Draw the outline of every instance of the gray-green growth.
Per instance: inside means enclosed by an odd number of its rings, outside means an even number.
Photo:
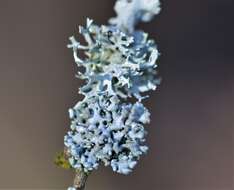
[[[135,26],[139,21],[148,22],[160,11],[160,5],[159,0],[117,0],[115,7],[117,17],[110,19],[110,25],[96,26],[91,19],[87,19],[86,27],[79,27],[79,33],[83,36],[86,41],[86,45],[81,45],[74,37],[70,37],[70,44],[67,46],[73,50],[75,63],[80,67],[84,67],[84,72],[78,72],[77,77],[85,81],[85,85],[81,87],[79,92],[84,95],[84,99],[76,104],[73,108],[69,109],[69,113],[71,121],[70,129],[64,139],[70,165],[77,170],[88,173],[97,168],[101,164],[112,167],[113,171],[123,174],[127,174],[131,172],[142,154],[146,153],[148,149],[146,145],[144,145],[146,132],[143,126],[150,121],[150,113],[144,106],[141,101],[148,96],[144,94],[151,90],[155,90],[160,81],[157,77],[156,64],[159,54],[155,43],[152,39],[148,39],[148,34],[139,30],[135,30]],[[135,97],[136,103],[128,103],[129,98]],[[81,59],[80,52],[84,52],[85,57]],[[70,190],[77,189],[76,186],[68,188]]]

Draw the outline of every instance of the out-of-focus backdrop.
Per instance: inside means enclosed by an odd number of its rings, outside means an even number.
[[[151,93],[151,97],[145,102],[152,114],[152,123],[146,127],[149,132],[147,139],[150,149],[149,154],[143,157],[131,175],[123,176],[113,173],[110,168],[101,168],[92,174],[88,181],[87,190],[176,190],[232,190],[234,177],[233,139],[234,113],[234,24],[234,0],[164,0],[162,4],[162,13],[150,23],[139,26],[149,33],[151,37],[155,38],[161,52],[160,63],[160,71],[163,81],[158,91]],[[83,98],[77,94],[81,82],[74,77],[77,69],[73,61],[72,52],[66,48],[69,36],[77,33],[79,24],[84,24],[87,16],[94,19],[97,24],[105,24],[109,18],[115,15],[113,10],[114,0],[0,0],[0,188],[25,188],[62,189],[72,183],[72,172],[60,169],[53,165],[54,154],[63,149],[63,137],[69,126],[69,121],[67,109]]]

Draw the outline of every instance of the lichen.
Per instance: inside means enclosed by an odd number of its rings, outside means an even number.
[[[71,125],[71,129],[65,137],[65,146],[69,149],[72,156],[69,160],[72,166],[77,169],[83,168],[85,172],[88,172],[98,168],[100,163],[104,163],[105,166],[111,165],[113,171],[124,174],[131,172],[137,161],[142,154],[146,152],[148,148],[144,145],[142,145],[145,141],[145,135],[144,124],[149,123],[149,111],[139,102],[132,104],[128,103],[128,104],[121,103],[116,96],[107,96],[95,96],[87,98],[81,102],[80,102],[72,109],[70,109],[70,117],[72,121]]]
[[[135,30],[136,24],[141,21],[146,22],[150,21],[154,15],[158,14],[160,10],[160,4],[158,0],[117,0],[115,7],[117,16],[109,21],[109,25],[97,26],[91,19],[87,19],[86,26],[79,26],[79,32],[87,42],[83,45],[76,40],[74,36],[70,37],[70,43],[67,47],[72,49],[75,62],[79,68],[83,68],[82,72],[78,70],[77,77],[85,81],[84,86],[80,87],[79,93],[84,95],[84,99],[76,104],[73,108],[69,109],[69,116],[71,120],[70,129],[64,138],[64,142],[68,155],[68,159],[71,167],[77,170],[81,170],[88,173],[98,168],[101,163],[107,166],[111,166],[114,172],[124,174],[128,174],[132,171],[140,157],[147,152],[148,148],[145,144],[145,140],[146,132],[144,126],[150,122],[150,113],[143,105],[142,100],[148,97],[145,92],[156,89],[160,81],[157,75],[157,61],[159,54],[154,40],[148,38],[148,34],[140,30]]]
[[[116,25],[117,27],[122,29],[126,31],[133,32],[134,30],[135,25],[139,22],[149,22],[155,15],[159,14],[160,10],[161,10],[160,5],[160,1],[158,0],[117,0],[117,1],[114,8],[117,14],[117,17],[109,19],[110,24]]]

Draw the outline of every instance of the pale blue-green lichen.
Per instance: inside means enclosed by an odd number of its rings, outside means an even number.
[[[144,124],[149,123],[149,113],[143,105],[138,102],[134,104],[127,104],[121,103],[119,99],[115,96],[102,95],[100,96],[87,97],[84,101],[78,103],[74,108],[69,110],[72,121],[71,125],[71,129],[65,137],[65,144],[68,148],[72,156],[69,160],[71,164],[74,168],[82,168],[87,172],[97,169],[101,161],[106,166],[111,165],[113,170],[119,173],[127,174],[132,170],[140,156],[147,151],[147,147],[141,144],[145,141],[144,137],[145,135]]]
[[[114,8],[117,14],[117,17],[113,18],[110,19],[109,22],[114,25],[121,29],[129,32],[133,32],[136,24],[141,21],[142,22],[149,22],[153,17],[159,13],[161,9],[160,6],[160,1],[158,0],[117,0],[117,1]]]
[[[99,27],[91,23],[93,21],[88,18],[86,28],[80,27],[80,32],[89,44],[85,46],[76,41],[74,37],[70,37],[71,44],[68,45],[69,48],[73,48],[75,61],[78,65],[86,68],[84,73],[79,72],[78,77],[87,81],[87,83],[80,89],[80,93],[86,96],[91,96],[97,94],[108,92],[109,95],[115,95],[124,98],[131,97],[133,96],[140,100],[143,98],[140,94],[151,90],[155,90],[160,80],[155,77],[157,64],[156,63],[159,54],[154,41],[147,38],[147,34],[141,31],[136,31],[132,34],[127,34],[123,32],[115,26],[103,26]],[[80,51],[85,51],[86,58],[82,59],[78,55]]]
[[[155,15],[159,13],[160,9],[158,0],[118,0],[115,7],[117,17],[110,20],[110,25],[105,25],[99,26],[94,24],[92,20],[88,19],[85,27],[79,27],[79,33],[81,33],[86,41],[85,45],[80,44],[74,37],[70,37],[70,43],[68,47],[73,49],[74,60],[78,66],[84,68],[84,72],[78,72],[77,76],[85,81],[84,86],[80,88],[80,94],[84,94],[84,99],[76,104],[73,108],[69,109],[69,114],[71,121],[70,129],[64,139],[65,145],[69,153],[69,161],[72,167],[76,169],[81,169],[87,172],[97,169],[100,164],[112,167],[113,171],[123,174],[127,174],[131,172],[142,154],[146,153],[148,147],[144,145],[146,132],[143,126],[150,121],[150,113],[141,102],[146,97],[145,93],[151,90],[155,90],[160,81],[158,79],[156,70],[159,53],[154,41],[148,38],[148,35],[142,31],[133,29],[139,21],[147,22]],[[127,103],[130,97],[136,97],[136,103]]]

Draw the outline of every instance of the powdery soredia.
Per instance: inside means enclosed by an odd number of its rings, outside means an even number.
[[[143,105],[138,102],[134,104],[121,104],[117,97],[103,96],[98,97],[94,96],[88,98],[83,101],[78,103],[74,108],[69,110],[71,120],[72,118],[71,130],[65,138],[65,144],[68,148],[72,156],[69,160],[72,166],[79,169],[83,168],[85,172],[88,172],[98,168],[100,162],[104,163],[106,166],[111,165],[112,169],[118,173],[127,174],[132,171],[133,167],[135,166],[140,155],[141,155],[147,151],[147,147],[141,144],[144,142],[145,131],[143,125],[149,122],[149,113]]]
[[[161,10],[160,5],[160,1],[158,0],[117,0],[117,1],[114,8],[117,14],[117,18],[111,18],[109,21],[110,23],[115,25],[125,31],[132,32],[134,31],[134,28],[137,23],[141,21],[144,22],[149,22],[155,15],[159,14],[160,10]]]
[[[83,189],[88,175],[93,170],[98,168],[100,164],[112,167],[113,171],[123,174],[129,174],[135,166],[141,155],[147,152],[148,146],[144,145],[146,132],[143,126],[150,122],[150,113],[144,106],[141,101],[148,96],[145,93],[151,90],[155,90],[160,82],[156,70],[159,53],[154,41],[148,38],[148,34],[134,28],[139,21],[149,22],[160,10],[160,4],[158,0],[117,0],[115,7],[117,17],[110,19],[110,25],[105,25],[99,26],[95,25],[91,19],[87,19],[86,27],[79,27],[79,32],[84,38],[87,44],[81,45],[74,37],[70,37],[70,43],[67,48],[72,48],[75,62],[78,67],[84,67],[83,72],[78,72],[77,77],[85,81],[84,86],[80,88],[79,94],[84,95],[84,99],[76,104],[73,108],[69,109],[69,114],[71,121],[70,129],[64,138],[65,149],[67,158],[71,167],[76,170],[76,175],[73,186],[67,189],[74,190]],[[135,97],[135,103],[127,103],[130,97]]]

